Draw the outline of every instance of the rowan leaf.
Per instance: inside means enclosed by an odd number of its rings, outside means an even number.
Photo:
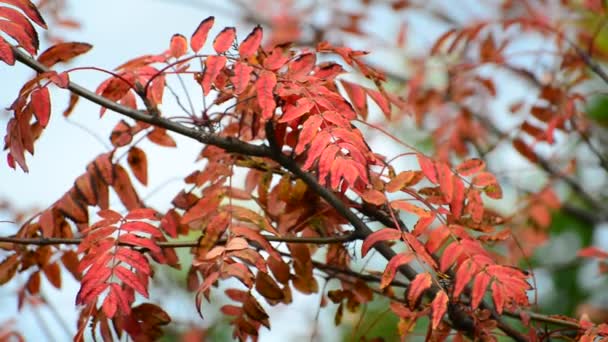
[[[418,273],[415,277],[410,283],[407,290],[407,299],[409,303],[410,307],[415,307],[418,300],[424,292],[431,287],[432,283],[432,278],[430,274],[426,272],[422,273]]]
[[[255,287],[256,291],[266,298],[272,300],[284,300],[284,294],[280,287],[276,283],[269,275],[261,271],[258,271],[255,282]]]
[[[477,173],[485,169],[485,163],[482,159],[476,158],[472,158],[464,161],[456,167],[456,172],[463,176],[469,176]]]
[[[478,308],[484,296],[488,286],[491,280],[491,276],[485,272],[479,272],[475,278],[472,286],[471,297],[471,308],[474,310]]]
[[[354,83],[343,80],[340,80],[340,82],[343,86],[352,104],[357,112],[363,119],[367,118],[368,112],[367,99],[367,95],[363,87]]]
[[[35,4],[28,0],[2,0],[2,2],[16,7],[23,11],[28,17],[31,20],[43,28],[47,29],[47,26],[43,18],[37,8]]]
[[[144,185],[147,185],[148,177],[148,166],[147,157],[144,151],[137,147],[133,146],[128,150],[127,160],[132,172],[137,180]]]
[[[149,234],[153,237],[158,237],[162,236],[162,232],[158,228],[154,226],[149,223],[141,221],[130,221],[123,223],[120,227],[121,230],[129,232],[137,232],[142,233]]]
[[[262,117],[266,120],[270,119],[274,115],[274,111],[276,107],[276,103],[274,99],[274,89],[277,83],[276,77],[274,73],[267,71],[262,71],[255,85],[256,85],[258,103],[262,111]]]
[[[457,176],[455,174],[453,177],[453,188],[452,199],[450,205],[451,212],[455,219],[458,220],[461,218],[463,211],[465,199],[465,190],[463,181]]]
[[[418,162],[425,177],[430,181],[435,184],[438,184],[438,176],[435,164],[431,159],[421,154],[417,154],[417,156]]]
[[[380,206],[380,205],[384,204],[387,200],[386,196],[381,192],[377,190],[373,189],[367,189],[361,194],[361,198],[366,202],[372,204]]]
[[[387,192],[392,193],[398,191],[402,189],[406,186],[415,178],[416,174],[414,171],[402,171],[398,175],[391,179],[391,181],[386,184],[385,189]]]
[[[463,250],[462,245],[457,241],[448,245],[444,251],[440,259],[440,271],[445,273],[456,261],[457,258],[459,257]]]
[[[28,32],[19,25],[11,21],[4,20],[0,20],[0,31],[6,34],[15,40],[18,44],[22,46],[25,51],[32,55],[36,55],[39,46],[39,42],[38,37],[36,32]]]
[[[402,265],[407,263],[416,257],[411,253],[399,253],[390,259],[383,273],[379,287],[382,289],[388,286],[393,280],[397,272],[398,268]]]
[[[158,220],[156,210],[149,208],[137,208],[130,211],[129,212],[125,217],[126,220]]]
[[[122,282],[139,293],[144,297],[148,298],[149,296],[146,284],[142,283],[142,282],[134,273],[130,271],[126,268],[122,266],[116,266],[113,271]]]
[[[186,54],[188,47],[188,45],[186,37],[180,34],[174,34],[171,39],[169,51],[171,56],[175,58],[178,58]]]
[[[316,62],[316,53],[305,53],[298,56],[292,60],[288,64],[288,74],[291,79],[299,80],[310,73],[314,69]]]
[[[208,34],[214,23],[214,17],[210,16],[202,21],[192,35],[190,41],[190,46],[193,52],[197,53],[204,45],[207,39]]]
[[[201,84],[202,85],[204,94],[206,95],[210,93],[212,83],[214,83],[219,74],[226,64],[227,60],[225,56],[209,56],[205,61],[205,68]]]
[[[177,146],[175,141],[171,136],[167,134],[166,129],[157,127],[147,134],[147,138],[152,142],[160,146],[169,147],[175,147]]]
[[[12,50],[10,45],[4,38],[0,37],[0,59],[9,65],[13,66],[15,62],[15,58]]]
[[[323,123],[323,120],[321,116],[316,115],[308,118],[304,123],[300,132],[297,145],[295,149],[295,154],[301,154],[304,150],[305,146],[315,139],[315,137],[318,133],[319,129]]]
[[[130,179],[129,175],[123,167],[119,165],[114,165],[114,169],[115,179],[112,185],[121,202],[123,203],[128,210],[130,210],[141,207],[141,202],[138,195],[133,186]]]
[[[458,297],[461,294],[465,287],[473,277],[477,270],[478,270],[475,264],[470,260],[461,263],[456,272],[455,279],[453,294],[454,298]]]
[[[499,282],[495,281],[491,283],[491,289],[492,297],[495,307],[496,310],[498,314],[502,314],[502,313],[504,306],[506,300],[503,287]]]
[[[446,312],[449,299],[446,293],[442,290],[437,292],[431,304],[432,312],[432,328],[436,330]]]
[[[20,263],[18,254],[12,254],[0,263],[0,286],[6,283],[13,278],[14,274],[15,275]]]
[[[87,52],[93,47],[91,44],[78,42],[63,42],[54,45],[49,48],[40,54],[37,59],[39,62],[49,68],[60,62],[67,62],[74,58]]]
[[[383,228],[374,232],[367,237],[363,242],[361,249],[362,257],[365,257],[370,249],[378,242],[392,240],[396,240],[401,238],[401,233],[399,230],[392,228]]]
[[[236,29],[233,27],[226,27],[218,34],[214,40],[213,45],[215,51],[219,54],[221,54],[225,52],[231,47],[235,40],[236,36]]]
[[[43,128],[47,126],[50,117],[51,111],[50,95],[49,92],[48,87],[43,87],[37,89],[32,92],[31,97],[31,102],[35,116],[38,121]]]
[[[367,88],[366,87],[365,91],[380,108],[383,113],[384,113],[385,117],[390,119],[391,113],[391,104],[385,96],[385,95],[378,91]]]
[[[297,100],[297,103],[292,106],[288,106],[288,108],[284,114],[280,117],[279,123],[289,122],[298,118],[308,113],[312,109],[315,104],[313,101],[308,98],[301,98]]]
[[[236,62],[234,65],[234,76],[231,77],[231,81],[234,87],[234,93],[238,95],[242,93],[246,89],[249,84],[251,80],[251,74],[254,68],[243,62]]]
[[[429,211],[412,204],[405,200],[393,200],[395,201],[391,201],[390,206],[395,209],[406,211],[410,213],[414,214],[421,218],[431,217],[432,213]]]
[[[489,172],[481,172],[476,175],[475,176],[472,181],[472,184],[479,187],[485,187],[489,185],[497,183],[496,177],[491,173]]]
[[[443,194],[444,198],[447,202],[451,202],[453,197],[454,186],[453,181],[453,174],[448,165],[444,163],[437,163],[436,166],[438,174],[438,177],[440,188]]]
[[[241,58],[247,58],[255,54],[260,46],[263,36],[263,31],[261,26],[257,25],[247,37],[241,43],[239,47],[239,54]]]

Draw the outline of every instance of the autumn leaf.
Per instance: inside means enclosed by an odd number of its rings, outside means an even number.
[[[378,242],[392,240],[396,240],[401,238],[401,233],[399,230],[391,228],[383,228],[374,232],[367,237],[363,242],[361,249],[362,257],[365,257],[370,249]]]
[[[210,93],[212,83],[213,83],[225,65],[227,60],[225,56],[209,56],[205,61],[205,69],[203,74],[203,78],[201,84],[202,85],[204,94],[206,95]]]
[[[218,34],[214,40],[213,45],[215,51],[219,54],[221,54],[225,52],[231,47],[235,40],[236,36],[236,29],[233,27],[226,27]]]
[[[127,157],[127,160],[130,167],[137,180],[141,182],[143,185],[147,185],[148,177],[148,164],[146,155],[144,151],[137,147],[133,146],[129,150]]]
[[[414,259],[414,254],[410,253],[400,253],[391,258],[386,267],[383,273],[379,287],[382,289],[389,285],[393,280],[398,270],[401,265],[405,264]]]
[[[186,37],[180,34],[174,34],[171,39],[169,51],[172,57],[177,58],[178,58],[184,55],[187,51],[188,45]]]
[[[432,283],[432,279],[430,274],[426,272],[422,273],[418,273],[412,281],[408,287],[407,293],[407,297],[410,307],[414,307],[416,303],[420,297],[425,291],[431,287]]]
[[[207,39],[208,34],[214,23],[214,17],[210,16],[202,21],[201,22],[195,31],[192,35],[190,41],[190,46],[193,52],[197,53],[202,48],[205,43]]]
[[[43,87],[37,89],[33,91],[31,97],[31,101],[34,113],[38,121],[42,127],[46,127],[49,121],[51,111],[50,96],[49,92],[48,87]]]
[[[261,44],[263,33],[261,26],[257,25],[252,31],[241,43],[239,47],[239,54],[241,58],[246,58],[256,53]]]
[[[237,62],[234,66],[234,74],[231,78],[232,83],[234,87],[234,93],[238,95],[242,93],[246,88],[248,86],[251,79],[251,74],[254,68],[245,63]]]
[[[441,321],[447,310],[447,306],[449,299],[446,293],[442,290],[437,292],[431,304],[432,312],[432,325],[433,329],[436,329]]]
[[[270,119],[274,115],[274,111],[276,107],[276,103],[274,99],[274,88],[277,84],[277,80],[275,74],[271,72],[267,71],[263,71],[256,82],[256,88],[258,95],[257,97],[259,105],[262,110],[262,117],[266,120]]]
[[[52,46],[40,54],[37,59],[39,62],[47,67],[51,67],[58,63],[63,62],[67,62],[74,58],[87,52],[93,47],[92,45],[87,43],[73,42],[62,42],[64,43],[59,43]]]

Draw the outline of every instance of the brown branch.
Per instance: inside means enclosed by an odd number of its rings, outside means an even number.
[[[325,244],[342,243],[351,242],[359,238],[354,234],[350,234],[348,235],[330,237],[282,237],[263,235],[267,241],[276,242],[295,243],[316,244],[320,245]],[[78,245],[82,243],[83,238],[29,238],[7,237],[0,237],[0,242],[10,243],[24,245],[36,245],[40,246],[51,245]],[[155,243],[161,248],[180,248],[195,247],[199,246],[199,240],[194,241],[188,240],[190,241],[179,241],[157,242]],[[130,246],[135,247],[131,244],[122,242],[118,242],[118,246]],[[218,240],[218,244],[224,244],[228,241],[225,239]]]

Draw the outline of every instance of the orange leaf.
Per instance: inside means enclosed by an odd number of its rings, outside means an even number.
[[[388,183],[387,183],[385,188],[387,192],[392,193],[400,190],[407,185],[411,181],[412,181],[417,174],[413,171],[405,171],[401,172],[396,176]]]
[[[360,116],[365,119],[368,113],[367,100],[367,96],[363,88],[357,84],[341,80],[341,82],[352,104],[357,111]]]
[[[432,328],[435,329],[437,328],[447,310],[447,305],[449,300],[447,294],[442,290],[436,293],[436,295],[431,304],[432,312]]]
[[[446,201],[451,202],[453,194],[454,187],[453,180],[452,176],[453,176],[452,172],[447,164],[443,163],[438,163],[437,166],[438,175],[440,188],[443,194]]]
[[[89,51],[92,47],[92,45],[86,43],[74,42],[65,42],[56,44],[46,50],[39,55],[37,59],[39,62],[47,67],[51,67],[58,63],[63,62],[67,62],[72,59],[76,57]]]
[[[261,43],[263,35],[263,30],[258,24],[252,31],[242,42],[239,47],[239,54],[241,58],[246,58],[256,53]]]
[[[201,22],[191,37],[190,44],[192,50],[196,53],[202,48],[205,43],[207,39],[208,34],[214,23],[214,17],[210,16],[202,21]]]
[[[186,37],[180,34],[174,34],[171,39],[170,43],[170,47],[169,51],[172,57],[177,58],[181,57],[182,56],[187,52],[188,46],[187,40]]]
[[[491,285],[492,298],[494,302],[497,313],[500,314],[502,313],[504,305],[506,300],[504,292],[503,286],[501,285],[496,281],[494,281]]]
[[[390,203],[390,204],[392,208],[409,212],[418,216],[422,218],[433,216],[431,212],[419,207],[412,204],[407,201],[403,200],[395,200]]]
[[[464,206],[465,196],[465,191],[464,184],[458,176],[454,175],[453,178],[453,190],[452,199],[450,205],[451,212],[455,219],[457,220],[461,218]]]
[[[467,284],[472,279],[474,274],[478,269],[474,263],[470,259],[461,264],[456,272],[454,287],[453,294],[454,298],[458,297],[462,292]]]
[[[431,287],[432,283],[432,279],[430,273],[424,272],[426,273],[421,273],[417,274],[415,278],[411,282],[408,288],[407,293],[407,298],[409,303],[411,307],[414,307],[419,298],[425,291]]]
[[[211,85],[216,79],[220,72],[224,67],[227,60],[225,56],[209,56],[205,61],[205,68],[201,84],[205,95],[209,94],[211,89]]]
[[[274,73],[267,71],[263,71],[256,82],[256,86],[258,102],[262,111],[262,117],[267,120],[273,117],[276,104],[274,98],[274,89],[277,83],[276,77]]]
[[[434,162],[429,158],[421,154],[417,154],[417,158],[422,171],[425,177],[430,181],[435,184],[439,183],[438,182],[438,177]]]
[[[449,244],[444,251],[441,257],[440,262],[440,271],[445,273],[462,253],[462,245],[457,241]]]
[[[51,111],[50,96],[49,92],[48,87],[44,87],[36,89],[32,92],[31,97],[31,103],[33,108],[34,114],[36,118],[42,127],[46,127],[49,121]]]
[[[232,45],[236,37],[236,31],[234,27],[226,27],[218,34],[214,40],[213,45],[215,51],[219,54],[226,52]]]
[[[369,250],[377,243],[383,241],[392,240],[396,240],[401,238],[401,233],[399,230],[391,228],[383,228],[374,232],[367,237],[363,242],[361,249],[362,257],[365,257]]]
[[[491,173],[489,172],[479,172],[473,179],[472,184],[479,187],[485,187],[489,185],[497,183],[496,177]]]
[[[299,134],[298,143],[295,149],[295,154],[301,154],[304,150],[306,145],[310,143],[314,139],[317,134],[319,129],[323,122],[323,118],[317,115],[309,117],[304,123],[302,128]]]
[[[148,176],[147,165],[147,157],[144,151],[134,146],[129,149],[128,154],[127,160],[130,167],[137,180],[141,182],[143,185],[147,185]]]
[[[381,278],[380,287],[382,289],[389,285],[395,277],[397,270],[400,266],[409,262],[414,258],[414,254],[410,253],[399,253],[390,259],[385,269]]]
[[[169,147],[176,147],[176,143],[174,139],[169,135],[167,133],[165,129],[156,127],[149,134],[148,132],[147,138],[152,142],[160,146]]]
[[[463,176],[469,176],[473,174],[477,173],[485,169],[485,162],[478,158],[473,158],[464,161],[456,167],[456,172]]]
[[[368,189],[361,194],[361,198],[366,202],[371,204],[378,205],[378,206],[384,204],[387,200],[386,196],[381,192],[377,190],[373,189]]]

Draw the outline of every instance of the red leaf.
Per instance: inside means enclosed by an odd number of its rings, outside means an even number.
[[[112,185],[116,193],[121,201],[129,211],[130,210],[141,207],[141,202],[131,182],[129,175],[123,167],[119,165],[114,166],[115,179]]]
[[[260,233],[250,228],[242,226],[231,226],[231,232],[237,236],[241,236],[260,245],[264,250],[270,254],[270,256],[280,260],[281,258],[280,254],[274,249],[267,239],[263,237]]]
[[[473,283],[471,297],[471,308],[476,309],[480,304],[483,298],[487,288],[491,280],[491,276],[485,272],[481,272],[477,274]]]
[[[211,89],[211,85],[216,79],[220,72],[224,67],[227,60],[225,56],[209,56],[205,61],[205,69],[203,75],[202,83],[203,91],[205,95],[209,94]]]
[[[116,258],[132,267],[138,271],[148,276],[151,274],[151,269],[148,261],[145,256],[141,253],[134,250],[130,248],[119,248],[115,255]]]
[[[492,298],[494,302],[495,306],[495,308],[498,314],[501,314],[503,310],[506,298],[505,299],[504,291],[503,287],[496,281],[494,281],[491,285]]]
[[[28,52],[32,55],[35,55],[38,49],[39,43],[37,35],[34,31],[33,34],[29,34],[19,25],[13,22],[8,21],[4,20],[0,20],[0,30],[12,38]]]
[[[534,164],[538,163],[538,157],[534,150],[520,138],[515,138],[512,142],[514,148],[524,157],[529,161]]]
[[[443,194],[446,201],[451,202],[453,194],[454,187],[453,183],[452,172],[447,164],[443,163],[439,163],[437,166],[438,175],[440,188]]]
[[[262,117],[267,120],[273,117],[276,104],[274,98],[274,89],[277,83],[276,77],[274,73],[267,71],[263,71],[256,82],[256,86],[258,102],[262,111]]]
[[[129,232],[135,232],[149,234],[153,237],[159,237],[163,235],[158,228],[148,223],[141,221],[130,221],[121,225],[120,228],[121,230]]]
[[[440,262],[440,271],[445,273],[462,253],[462,247],[460,243],[456,241],[450,244],[444,251],[441,257]]]
[[[608,252],[606,252],[596,247],[587,247],[578,251],[577,256],[582,257],[593,257],[603,259],[608,259]]]
[[[485,162],[482,160],[477,158],[473,158],[464,161],[456,167],[456,172],[463,176],[469,176],[484,170],[485,168]]]
[[[298,139],[298,143],[294,151],[296,154],[300,154],[304,152],[305,146],[313,140],[317,134],[320,127],[323,122],[322,117],[317,115],[313,116],[310,116],[304,123],[299,135]]]
[[[92,47],[92,45],[86,43],[74,42],[65,42],[56,44],[46,50],[39,55],[37,59],[40,63],[48,67],[51,67],[58,63],[63,62],[67,62],[72,59],[76,57],[89,51]]]
[[[424,175],[428,180],[435,184],[439,183],[438,182],[438,177],[434,162],[429,158],[421,154],[418,154],[417,157],[419,164]]]
[[[450,205],[451,212],[455,219],[458,220],[460,219],[463,211],[465,198],[465,191],[464,184],[460,178],[455,175],[453,177],[453,190],[452,199]]]
[[[395,277],[398,267],[409,262],[414,258],[414,254],[410,253],[404,254],[406,253],[399,253],[392,258],[387,264],[382,276],[381,281],[379,286],[382,289],[389,285]]]
[[[23,11],[31,20],[43,28],[48,28],[44,20],[40,14],[36,6],[31,1],[27,0],[2,0],[2,2],[16,7]]]
[[[435,329],[437,328],[447,310],[448,298],[447,294],[442,290],[436,293],[436,295],[431,304],[432,312],[432,328]]]
[[[148,248],[152,253],[161,253],[161,249],[152,239],[139,237],[132,234],[128,233],[126,234],[122,234],[118,239],[119,242],[131,245],[138,247]]]
[[[117,310],[117,302],[116,297],[111,291],[106,297],[103,303],[102,308],[103,311],[107,318],[113,318]]]
[[[9,65],[14,65],[15,59],[14,55],[10,46],[6,41],[4,38],[0,37],[0,59]]]
[[[403,236],[405,240],[409,246],[418,256],[420,258],[434,269],[438,267],[435,261],[424,246],[415,236],[408,232],[403,232]]]
[[[196,53],[202,48],[205,43],[207,39],[208,34],[214,23],[214,17],[210,16],[202,21],[194,32],[191,37],[190,44],[192,50]]]
[[[432,279],[430,273],[424,272],[426,273],[421,273],[417,274],[415,278],[411,282],[408,288],[407,293],[407,298],[409,303],[411,307],[415,306],[418,299],[425,291],[431,287],[432,283]]]
[[[279,121],[281,123],[285,122],[289,122],[298,118],[306,114],[312,109],[315,104],[313,101],[308,98],[300,98],[295,105],[289,106],[285,113],[281,117]]]
[[[134,146],[129,149],[127,159],[129,165],[134,175],[143,185],[147,185],[148,175],[147,166],[148,164],[146,155],[144,151]]]
[[[125,217],[125,219],[130,220],[145,220],[143,219],[152,220],[158,220],[156,214],[157,216],[157,214],[156,210],[148,208],[136,208],[138,209],[131,210]]]
[[[412,204],[404,200],[395,200],[390,203],[390,204],[392,208],[409,212],[418,216],[421,218],[429,217],[433,216],[431,212],[419,207]]]
[[[289,57],[285,55],[283,49],[280,47],[275,47],[272,51],[269,56],[265,58],[263,64],[264,68],[272,71],[280,69],[289,59]]]
[[[48,87],[43,87],[37,89],[32,92],[31,97],[31,102],[35,116],[38,121],[42,127],[46,127],[49,121],[51,109],[50,105],[50,97]]]
[[[239,47],[239,54],[241,58],[246,58],[256,53],[261,43],[263,35],[263,30],[258,24],[252,31],[242,42]]]
[[[390,118],[391,112],[391,104],[381,92],[366,88],[365,90],[370,97],[376,102],[384,114],[387,118]]]
[[[236,37],[236,31],[234,27],[226,27],[218,34],[214,40],[213,45],[215,51],[219,54],[226,52],[232,45]]]
[[[171,39],[169,51],[171,56],[175,58],[178,58],[184,55],[187,51],[188,45],[186,37],[180,34],[174,34]]]
[[[320,156],[323,154],[329,143],[332,137],[330,133],[326,131],[321,131],[312,142],[308,150],[307,154],[307,158],[303,167],[304,169],[309,170]],[[327,168],[328,169],[332,166],[328,163]],[[304,147],[302,146],[302,152]]]
[[[309,74],[313,70],[315,66],[316,60],[316,53],[306,53],[297,57],[293,60],[289,62],[288,67],[288,75],[293,79],[298,80]]]
[[[381,241],[396,240],[401,238],[401,233],[399,230],[391,228],[383,228],[374,232],[367,237],[363,242],[361,249],[362,257],[365,257],[369,250],[371,248],[377,243]]]
[[[122,266],[116,266],[113,271],[118,277],[122,282],[142,295],[148,299],[149,295],[146,287],[136,275],[132,272]]]
[[[242,62],[237,62],[234,66],[234,74],[231,78],[234,88],[234,93],[238,95],[244,91],[248,85],[251,79],[250,75],[254,68]]]
[[[472,278],[477,269],[476,265],[469,259],[461,264],[456,272],[454,288],[453,293],[454,298],[458,297],[461,294],[465,287]]]
[[[117,222],[122,219],[122,215],[119,213],[110,209],[104,209],[106,210],[101,210],[96,214],[105,220],[107,220],[109,224],[113,224]]]
[[[364,89],[360,86],[356,84],[342,80],[339,82],[341,82],[352,104],[357,111],[360,116],[365,119],[368,113],[367,100],[367,96]]]

